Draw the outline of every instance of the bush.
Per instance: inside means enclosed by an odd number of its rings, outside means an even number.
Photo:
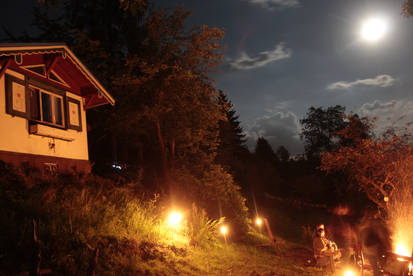
[[[60,175],[56,177],[42,177],[38,174],[22,169],[17,169],[0,161],[0,230],[0,273],[11,274],[29,270],[32,261],[33,247],[33,234],[32,219],[38,220],[38,229],[37,234],[41,242],[42,254],[42,266],[47,267],[63,275],[85,275],[88,270],[96,248],[100,248],[100,255],[108,258],[104,265],[100,261],[97,271],[118,271],[126,267],[136,271],[136,260],[132,262],[129,248],[135,247],[144,240],[155,240],[160,242],[162,228],[157,205],[158,196],[152,199],[138,198],[138,185],[119,186],[113,181],[94,176],[82,177],[67,175]],[[108,256],[110,251],[114,256]]]
[[[199,209],[194,202],[192,205],[192,210],[189,222],[188,223],[188,234],[190,241],[190,245],[204,247],[217,244],[218,241],[217,236],[217,227],[224,222],[224,218],[222,217],[216,220],[210,219],[208,218],[204,209]]]
[[[230,176],[218,169],[202,182],[191,177],[198,185],[191,190],[200,189],[197,195],[203,205],[199,207],[194,204],[187,217],[187,225],[183,225],[183,229],[176,231],[164,222],[163,215],[167,200],[162,202],[159,195],[149,198],[144,197],[144,192],[139,190],[139,182],[120,186],[118,182],[94,176],[82,177],[71,175],[61,175],[54,177],[41,177],[41,173],[15,168],[0,162],[0,238],[0,274],[13,274],[29,271],[34,251],[32,219],[38,222],[37,235],[41,241],[42,261],[42,268],[48,268],[60,275],[90,275],[90,270],[94,267],[97,274],[137,275],[155,273],[177,274],[176,268],[186,265],[189,270],[197,268],[182,260],[186,255],[187,245],[190,244],[201,250],[206,248],[210,250],[221,245],[217,233],[217,226],[223,222],[223,218],[210,219],[202,207],[207,206],[218,215],[218,210],[210,207],[219,202],[231,217],[231,229],[236,229],[236,221],[242,223],[245,214],[235,214],[244,208],[244,202]],[[94,265],[94,256],[98,251],[98,262]],[[213,181],[221,181],[216,188]],[[187,189],[186,195],[192,191]],[[212,198],[217,195],[218,199]]]
[[[247,234],[249,225],[248,216],[248,209],[246,206],[246,200],[242,195],[240,191],[240,187],[235,184],[231,175],[224,170],[220,165],[214,165],[204,170],[203,175],[196,177],[188,170],[184,168],[174,170],[172,176],[176,184],[174,189],[175,197],[179,197],[180,201],[187,206],[196,201],[196,205],[205,210],[209,217],[216,219],[222,217],[226,217],[226,223],[231,225],[233,238],[237,239],[241,238]]]

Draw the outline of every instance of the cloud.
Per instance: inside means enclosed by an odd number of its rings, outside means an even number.
[[[412,130],[413,124],[413,101],[405,100],[394,100],[383,102],[378,100],[374,100],[373,102],[363,104],[360,108],[358,114],[363,117],[376,118],[375,126],[375,132],[380,135],[384,130],[390,127],[394,128],[401,131],[406,128]]]
[[[259,137],[264,137],[268,141],[275,151],[276,151],[278,147],[282,145],[286,147],[291,154],[298,154],[303,152],[303,146],[299,136],[300,130],[299,120],[295,114],[291,112],[273,111],[272,113],[255,119],[251,126],[246,128],[246,133],[248,140],[248,145],[251,150],[254,150],[256,142]]]
[[[382,75],[378,75],[377,77],[373,78],[364,79],[358,80],[351,82],[341,81],[333,83],[327,86],[327,89],[331,90],[342,89],[349,89],[355,86],[361,86],[359,85],[369,86],[388,87],[393,85],[395,81],[395,79],[389,75],[384,74]]]
[[[292,53],[292,50],[288,48],[285,48],[284,43],[279,43],[273,50],[267,51],[263,51],[253,57],[250,57],[244,52],[237,58],[229,62],[230,67],[234,69],[241,70],[247,70],[256,68],[264,66],[269,63],[272,62],[291,57]]]
[[[300,2],[297,0],[248,0],[249,3],[256,4],[268,9],[281,8],[285,8],[298,7],[300,6]]]

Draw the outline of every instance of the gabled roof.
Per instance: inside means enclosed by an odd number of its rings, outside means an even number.
[[[26,74],[33,74],[30,71],[25,69],[31,66],[40,65],[45,65],[46,70],[48,75],[52,72],[56,75],[60,76],[64,81],[63,83],[54,83],[54,85],[77,94],[85,98],[85,107],[90,108],[109,103],[114,106],[115,100],[86,67],[65,44],[61,43],[0,43],[0,61],[1,71],[8,68],[16,70]],[[44,79],[50,81],[48,76],[43,76]]]

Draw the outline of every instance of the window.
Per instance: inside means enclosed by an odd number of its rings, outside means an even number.
[[[30,119],[53,125],[63,127],[65,126],[64,121],[64,115],[63,96],[52,93],[36,87],[29,85],[30,97],[30,113],[31,117]]]
[[[80,101],[67,97],[67,110],[68,118],[67,122],[68,122],[67,126],[68,128],[80,131],[82,130],[81,119]]]
[[[39,123],[60,128],[67,128],[79,131],[82,131],[81,108],[81,101],[66,96],[66,92],[53,86],[29,77],[24,80],[19,79],[13,76],[6,74],[6,95],[7,99],[6,112],[11,115],[26,118],[33,124]]]
[[[6,86],[6,100],[7,98],[6,112],[11,115],[16,116],[27,118],[27,105],[26,98],[25,81],[12,76],[6,74],[5,82]]]
[[[25,69],[31,71],[31,72],[39,75],[43,77],[45,77],[46,74],[45,67],[44,65],[31,65],[29,66],[21,66]]]

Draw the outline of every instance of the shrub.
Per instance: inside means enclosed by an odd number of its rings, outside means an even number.
[[[202,176],[195,177],[190,171],[184,168],[179,169],[175,169],[172,175],[176,184],[174,192],[178,194],[181,201],[185,202],[184,204],[188,205],[194,202],[201,208],[205,210],[209,217],[216,219],[221,217],[225,217],[227,223],[231,225],[232,233],[234,238],[240,238],[248,233],[248,209],[246,206],[246,200],[242,195],[240,191],[240,187],[235,184],[231,175],[224,170],[220,165],[213,165],[206,169]]]
[[[196,246],[205,247],[209,245],[215,244],[218,242],[217,235],[217,229],[218,225],[224,223],[224,218],[222,217],[216,220],[208,218],[204,209],[199,209],[194,202],[192,205],[192,210],[189,222],[188,223],[188,234],[191,245]]]

